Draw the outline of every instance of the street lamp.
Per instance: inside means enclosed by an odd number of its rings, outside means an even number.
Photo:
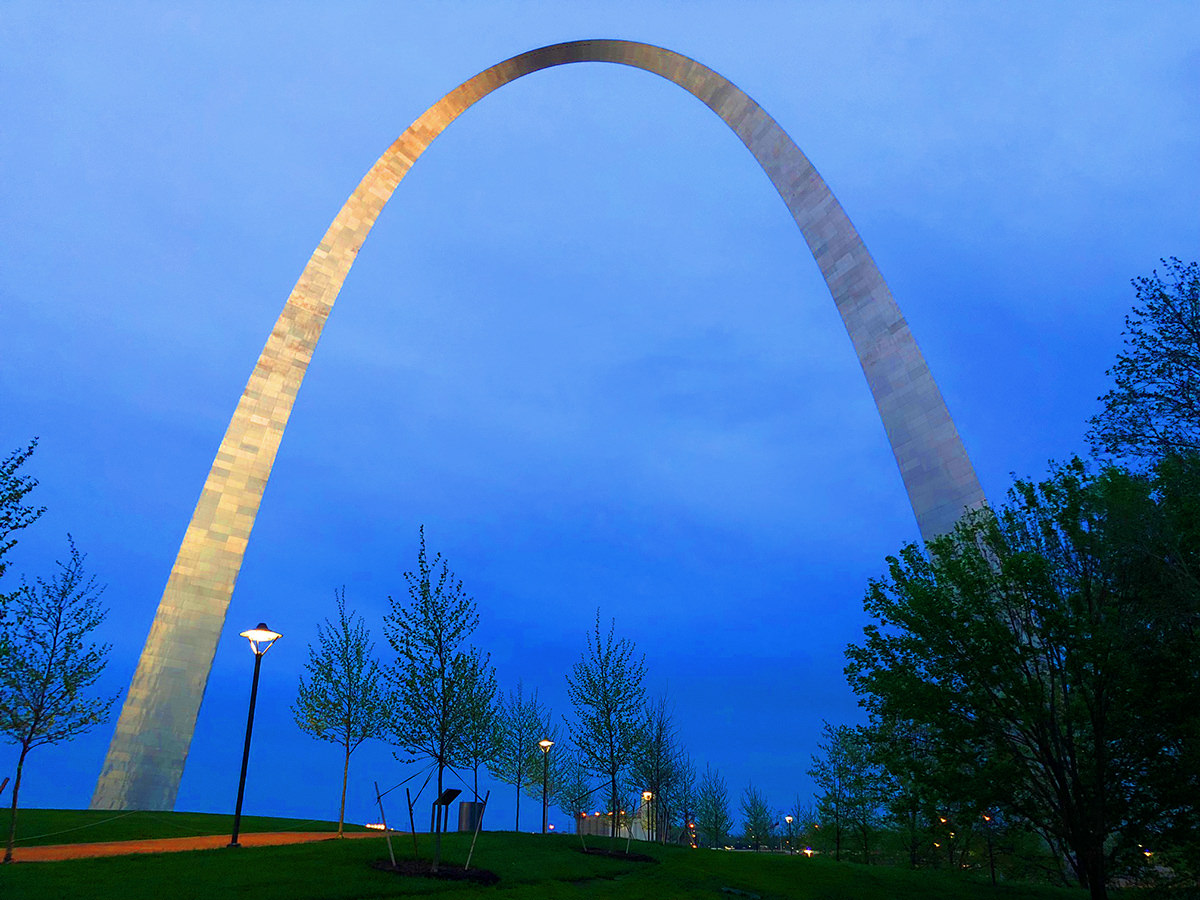
[[[649,789],[642,792],[643,806],[645,810],[647,840],[654,840],[653,827],[651,816],[652,811],[649,805],[653,798],[653,794]]]
[[[554,742],[546,737],[539,741],[539,746],[543,753],[543,814],[542,833],[546,834],[548,829],[548,753]]]
[[[792,815],[787,815],[784,817],[788,828],[788,844],[789,852],[793,851],[792,850],[793,835],[792,826],[794,820]]]
[[[259,623],[255,628],[242,632],[240,636],[247,638],[255,657],[255,662],[246,731],[243,757],[232,834],[228,847],[240,847],[238,840],[240,822],[254,714],[261,659],[265,653],[281,635],[269,629],[265,623]]]

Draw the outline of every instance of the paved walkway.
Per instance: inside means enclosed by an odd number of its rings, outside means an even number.
[[[14,849],[14,861],[21,862],[50,861],[146,853],[174,852],[225,847],[229,841],[229,834],[113,842],[83,843],[38,846]],[[239,836],[239,844],[248,847],[280,845],[336,839],[336,832],[277,832],[273,833],[244,833]],[[344,833],[347,839],[382,837],[382,831]]]

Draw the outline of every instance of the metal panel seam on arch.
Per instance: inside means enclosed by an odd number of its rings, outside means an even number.
[[[854,227],[810,162],[772,118],[731,82],[694,60],[660,47],[622,40],[591,40],[557,44],[526,52],[487,69],[457,87],[421,115],[374,164],[341,209],[307,263],[260,355],[221,443],[179,550],[126,697],[91,803],[93,809],[172,809],[220,634],[257,511],[294,401],[327,317],[364,240],[401,179],[434,138],[472,104],[504,84],[541,69],[578,62],[607,62],[631,66],[665,77],[700,99],[735,132],[764,169],[797,223],[839,310],[873,395],[924,539],[949,531],[964,511],[984,503],[983,492],[941,395],[899,309]]]

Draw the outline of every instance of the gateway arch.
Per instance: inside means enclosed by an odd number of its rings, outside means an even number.
[[[248,381],[214,460],[172,569],[126,697],[90,806],[107,809],[173,809],[213,657],[261,498],[298,391],[328,315],[361,246],[395,188],[427,146],[463,111],[499,87],[540,69],[578,62],[607,62],[640,68],[674,82],[712,109],[753,154],[788,207],[820,269],[847,330],[877,406],[923,538],[948,532],[965,509],[982,505],[984,495],[947,408],[899,308],[854,227],[808,159],[770,116],[733,83],[692,59],[656,46],[620,40],[590,40],[556,44],[527,52],[486,69],[436,102],[387,149],[358,185],[321,240],[287,300]]]

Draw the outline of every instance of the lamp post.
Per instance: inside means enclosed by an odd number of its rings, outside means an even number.
[[[240,822],[254,714],[261,659],[265,653],[281,635],[270,630],[265,623],[259,623],[256,627],[240,634],[249,640],[252,651],[255,656],[255,662],[246,731],[243,757],[231,839],[227,847],[240,847],[238,840]]]
[[[654,839],[653,830],[653,825],[651,817],[652,811],[650,803],[653,798],[653,793],[649,790],[645,790],[642,795],[643,805],[645,812],[646,826],[646,838],[651,841]]]
[[[554,743],[546,737],[539,741],[539,746],[543,753],[543,812],[542,833],[546,834],[548,829],[548,753]]]
[[[794,820],[792,815],[785,815],[785,821],[788,827],[787,829],[788,833],[788,847],[790,853],[793,849],[793,836],[792,825]]]

